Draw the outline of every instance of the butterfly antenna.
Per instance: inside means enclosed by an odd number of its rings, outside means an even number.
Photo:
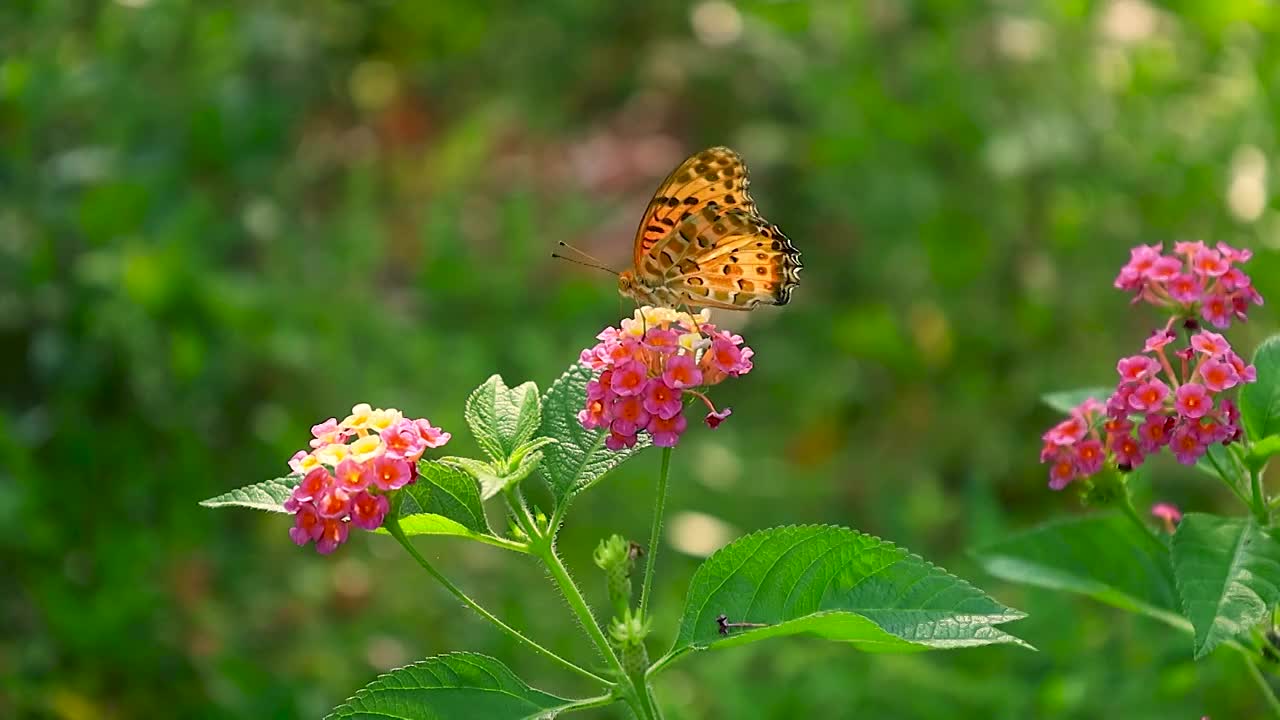
[[[604,265],[566,256],[556,253],[552,253],[551,257],[558,259],[562,259],[573,263],[604,271],[617,276],[618,272]]]
[[[556,253],[552,253],[552,257],[566,260],[587,266],[605,270],[615,275],[621,274],[618,271],[614,270],[595,257],[563,241],[559,241],[558,245],[575,253],[580,256],[580,260]]]

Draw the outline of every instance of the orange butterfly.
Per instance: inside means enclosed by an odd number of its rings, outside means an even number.
[[[619,273],[619,293],[642,304],[652,306],[750,310],[760,304],[785,305],[799,281],[800,253],[778,227],[762,218],[748,192],[748,170],[738,153],[726,147],[711,147],[688,158],[662,182],[649,204],[635,236],[633,269]]]

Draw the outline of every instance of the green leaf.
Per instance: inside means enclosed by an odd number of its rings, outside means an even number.
[[[443,462],[456,466],[472,476],[479,486],[481,500],[485,501],[497,494],[503,489],[503,480],[494,464],[475,459],[459,457],[447,457],[442,459]]]
[[[1196,460],[1195,467],[1214,478],[1223,480],[1238,489],[1247,489],[1248,476],[1235,454],[1229,448],[1218,443],[1214,443],[1208,446],[1206,453]],[[1219,470],[1226,475],[1225,479],[1220,475]]]
[[[346,718],[394,718],[404,720],[440,720],[444,718],[484,718],[488,720],[517,720],[554,717],[569,701],[532,688],[517,677],[505,666],[493,658],[473,653],[451,653],[424,660],[379,676],[327,716],[327,720]]]
[[[993,626],[1025,617],[1021,612],[1007,608],[964,581],[886,541],[845,528],[830,526],[787,526],[747,535],[716,552],[696,571],[691,583],[677,639],[664,664],[691,650],[742,644],[776,636],[804,633],[850,643],[863,650],[875,652],[909,652],[935,648],[954,648],[1003,643],[1026,644]],[[720,635],[717,617],[723,613],[730,622],[765,623],[768,627],[736,630]]]
[[[438,461],[420,460],[418,464],[418,478],[415,483],[403,488],[399,516],[406,535],[427,534],[411,532],[410,528],[424,524],[409,520],[416,515],[423,514],[439,516],[455,523],[471,533],[480,534],[491,534],[484,513],[476,483],[471,476],[457,468]],[[438,526],[437,521],[428,521],[430,526]]]
[[[1257,382],[1244,385],[1241,389],[1239,399],[1242,423],[1249,439],[1255,441],[1280,433],[1280,335],[1274,335],[1262,343],[1256,350],[1252,361],[1257,370]]]
[[[518,453],[519,459],[515,467],[502,471],[493,464],[469,458],[453,457],[445,458],[444,462],[458,467],[473,477],[480,487],[480,496],[482,501],[487,500],[528,477],[539,465],[543,456],[539,450],[528,453]]]
[[[634,448],[612,451],[604,447],[605,430],[585,430],[577,420],[577,414],[585,407],[586,385],[595,375],[590,369],[574,364],[552,386],[543,401],[544,413],[540,434],[555,439],[557,443],[543,449],[542,473],[555,496],[557,504],[562,504],[600,480],[609,471],[649,445],[648,434],[642,435]]]
[[[1128,611],[1142,613],[1183,629],[1189,629],[1181,615],[1168,549],[1119,513],[1100,513],[1045,524],[976,550],[972,553],[988,573],[1009,581],[1080,594]]]
[[[518,447],[533,437],[541,422],[541,401],[536,384],[529,381],[514,388],[508,388],[499,375],[493,375],[469,396],[465,409],[465,417],[478,444],[494,461],[505,462]]]
[[[1251,446],[1247,460],[1251,469],[1255,471],[1261,471],[1266,465],[1269,459],[1280,452],[1280,435],[1271,435],[1255,442]]]
[[[1062,413],[1068,413],[1085,400],[1091,397],[1105,403],[1114,391],[1114,387],[1105,387],[1100,386],[1048,393],[1040,398],[1047,406]]]
[[[299,477],[287,476],[243,487],[200,502],[201,506],[213,508],[233,506],[244,507],[274,512],[285,513],[283,505],[299,482]]]
[[[1180,522],[1173,539],[1172,556],[1174,571],[1185,614],[1194,628],[1196,659],[1203,657],[1224,641],[1239,636],[1268,618],[1271,607],[1280,601],[1280,545],[1274,530],[1263,529],[1250,518],[1229,518],[1200,513],[1188,513]]]

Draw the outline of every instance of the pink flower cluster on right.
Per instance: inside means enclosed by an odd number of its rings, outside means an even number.
[[[1221,330],[1229,327],[1233,317],[1245,322],[1250,304],[1261,305],[1264,301],[1252,284],[1250,277],[1235,265],[1251,260],[1252,250],[1236,249],[1220,241],[1213,250],[1202,242],[1176,242],[1173,255],[1162,254],[1162,245],[1140,245],[1132,249],[1130,260],[1121,270],[1114,283],[1115,287],[1135,293],[1134,302],[1144,301],[1168,309],[1185,318],[1200,317]]]
[[[1116,281],[1117,287],[1136,291],[1138,300],[1147,300],[1172,312],[1167,322],[1147,339],[1141,353],[1119,359],[1116,367],[1120,378],[1113,393],[1104,401],[1090,397],[1071,410],[1069,417],[1044,433],[1040,461],[1049,465],[1049,487],[1061,491],[1074,480],[1087,478],[1110,466],[1127,473],[1167,446],[1179,462],[1192,465],[1215,443],[1229,444],[1242,438],[1239,408],[1227,394],[1242,384],[1256,382],[1256,369],[1244,361],[1221,334],[1198,329],[1197,312],[1212,324],[1226,327],[1233,316],[1243,322],[1248,304],[1263,302],[1243,272],[1232,264],[1247,261],[1252,254],[1220,243],[1216,252],[1199,243],[1177,243],[1174,257],[1160,255],[1160,246],[1138,246]],[[1185,346],[1178,348],[1177,325],[1186,331]]]
[[[730,409],[717,410],[701,388],[716,385],[728,378],[747,374],[752,368],[752,349],[744,345],[742,337],[711,325],[705,311],[695,316],[669,309],[646,306],[637,310],[632,318],[624,319],[617,328],[608,327],[597,336],[599,343],[581,352],[580,364],[600,373],[587,384],[585,406],[577,417],[584,429],[608,429],[605,446],[614,451],[635,446],[640,432],[647,432],[657,447],[674,447],[688,427],[683,411],[686,396],[702,401],[709,410],[703,421],[713,429],[732,413]]]

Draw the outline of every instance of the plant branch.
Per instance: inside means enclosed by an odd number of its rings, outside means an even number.
[[[670,460],[673,448],[663,448],[660,472],[658,482],[657,495],[644,575],[642,585],[639,609],[641,617],[647,618],[648,603],[651,594],[657,554],[659,549],[667,489]]]
[[[641,720],[651,720],[655,717],[641,695],[647,691],[644,687],[635,687],[616,653],[601,629],[584,597],[556,552],[549,530],[547,537],[540,537],[535,547],[536,553],[546,566],[582,627],[599,652],[617,676],[623,698]]]
[[[418,552],[405,535],[396,517],[389,515],[385,522],[386,529],[418,563],[425,570],[459,600],[478,614],[492,623],[514,639],[526,645],[536,652],[553,661],[565,668],[605,686],[614,686],[612,683],[577,665],[542,646],[508,625],[488,611],[445,577],[428,561]]]
[[[607,694],[600,696],[578,700],[557,709],[557,713],[566,713],[610,705],[620,699],[616,694]]]
[[[1261,472],[1251,469],[1249,471],[1253,502],[1252,506],[1256,517],[1259,523],[1264,526],[1269,525],[1270,521],[1270,510],[1266,502],[1262,486]]]

